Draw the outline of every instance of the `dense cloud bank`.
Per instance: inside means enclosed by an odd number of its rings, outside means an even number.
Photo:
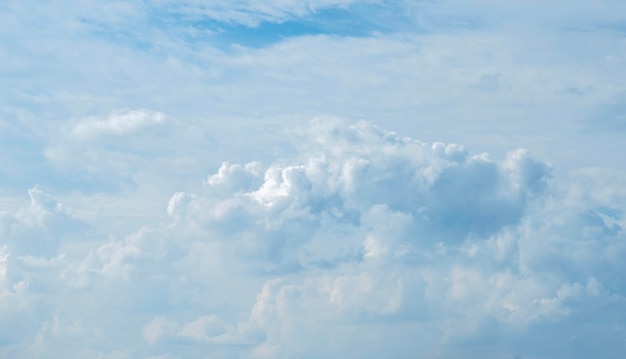
[[[501,160],[490,159],[487,154],[472,154],[458,144],[424,143],[383,130],[369,123],[320,120],[291,133],[296,151],[273,162],[225,163],[211,173],[195,191],[173,193],[161,222],[137,223],[132,233],[118,233],[71,210],[36,186],[28,192],[30,199],[18,212],[2,212],[0,219],[0,356],[36,358],[77,357],[112,358],[317,358],[321,357],[468,358],[618,358],[626,349],[626,304],[624,207],[614,200],[623,195],[618,187],[604,186],[600,195],[593,182],[568,183],[551,177],[551,166],[517,149]],[[160,114],[129,113],[132,127],[119,127],[116,118],[74,127],[72,134],[82,137],[124,132],[164,121]]]

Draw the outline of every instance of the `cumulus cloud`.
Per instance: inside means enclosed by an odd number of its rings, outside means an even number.
[[[531,158],[523,151],[512,152],[503,162],[490,161],[486,155],[470,156],[462,146],[442,143],[426,144],[381,130],[365,122],[350,125],[317,122],[306,132],[295,135],[313,139],[304,158],[263,167],[257,162],[241,165],[225,164],[205,182],[212,196],[199,197],[193,194],[178,193],[172,197],[168,212],[177,221],[184,210],[188,220],[201,221],[210,229],[217,231],[225,227],[232,228],[237,235],[228,239],[257,245],[259,251],[270,251],[269,258],[296,259],[305,244],[329,226],[341,226],[354,231],[380,228],[378,218],[388,216],[391,223],[397,222],[392,235],[368,236],[365,256],[379,256],[388,244],[376,242],[400,236],[410,248],[427,247],[438,242],[459,244],[472,235],[483,237],[495,234],[506,227],[518,224],[524,216],[528,203],[544,191],[550,175],[549,166]]]
[[[272,162],[223,163],[192,190],[174,192],[163,206],[163,223],[140,224],[132,233],[90,232],[91,241],[82,242],[54,222],[75,218],[71,211],[38,188],[30,190],[30,204],[2,219],[5,248],[0,253],[0,312],[9,324],[16,319],[11,313],[39,308],[41,318],[32,316],[19,333],[9,337],[13,349],[2,353],[78,353],[60,350],[68,340],[82,340],[89,347],[81,352],[103,357],[192,357],[203,355],[227,358],[414,357],[416,352],[437,358],[480,357],[584,357],[601,352],[606,358],[618,358],[624,347],[622,322],[626,318],[625,265],[621,259],[626,253],[624,208],[606,193],[621,194],[618,179],[598,193],[580,190],[594,185],[580,180],[573,186],[552,176],[551,166],[518,149],[498,160],[483,154],[473,154],[459,144],[425,143],[384,130],[365,121],[355,123],[323,119],[291,132],[295,151]],[[34,254],[17,239],[17,227],[53,228],[64,244],[50,247],[48,251]],[[604,335],[590,340],[590,333],[601,331]],[[41,297],[54,304],[45,307]]]
[[[596,303],[606,311],[623,302],[622,283],[605,281],[604,275],[621,271],[621,264],[606,261],[625,250],[616,208],[601,213],[594,209],[569,208],[558,204],[573,195],[561,193],[551,186],[551,166],[533,158],[524,150],[514,150],[501,161],[493,161],[485,154],[472,155],[460,145],[439,143],[427,144],[391,133],[365,122],[351,124],[320,120],[295,135],[301,142],[301,152],[293,158],[265,166],[255,163],[236,165],[225,164],[205,182],[209,195],[176,194],[171,201],[178,203],[183,196],[188,199],[183,206],[187,224],[180,221],[181,208],[170,214],[180,227],[201,223],[214,241],[225,241],[248,259],[262,263],[256,270],[280,271],[290,279],[267,281],[248,317],[237,327],[265,332],[251,356],[288,357],[295,354],[321,353],[310,336],[311,325],[320,330],[336,320],[346,323],[373,323],[386,327],[405,320],[422,325],[436,337],[440,357],[455,357],[461,345],[471,345],[473,354],[481,353],[480,342],[487,341],[499,346],[503,336],[519,336],[519,342],[540,342],[532,331],[553,330]],[[357,339],[348,335],[335,349],[349,353]],[[523,346],[514,343],[499,349],[512,355],[524,352]],[[562,350],[575,355],[568,341],[554,343]],[[308,310],[318,313],[314,324],[302,313]],[[390,349],[401,342],[392,340],[377,346]],[[421,332],[420,338],[427,342],[432,338]],[[408,343],[401,343],[408,348],[417,348]],[[298,353],[297,346],[308,349]]]

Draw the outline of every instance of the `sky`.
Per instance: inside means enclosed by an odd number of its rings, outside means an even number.
[[[3,0],[0,7],[0,358],[219,358],[373,358],[464,359],[622,358],[626,350],[626,113],[626,3],[620,0],[489,1],[483,0],[81,0]]]

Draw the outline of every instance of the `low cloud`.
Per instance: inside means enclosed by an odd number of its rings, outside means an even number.
[[[538,351],[526,349],[521,343],[541,344],[541,335],[571,324],[579,314],[597,305],[598,315],[625,303],[621,283],[607,273],[620,273],[622,265],[610,259],[626,249],[619,210],[584,209],[584,202],[569,208],[572,194],[552,186],[550,166],[521,150],[512,151],[501,161],[493,161],[485,154],[472,155],[460,145],[439,143],[427,144],[384,131],[366,122],[350,123],[319,121],[295,134],[301,142],[301,153],[273,164],[225,164],[204,183],[209,194],[176,194],[172,200],[182,206],[169,212],[179,229],[202,227],[215,240],[244,257],[255,272],[280,274],[284,279],[267,281],[245,321],[240,322],[233,336],[244,337],[251,331],[265,334],[250,355],[275,357],[331,355],[319,347],[344,331],[341,326],[359,323],[392,330],[407,320],[418,339],[412,343],[388,337],[372,346],[369,355],[402,347],[399,358],[436,338],[432,355],[457,358],[464,345],[472,356],[486,353],[480,343],[486,342],[511,355],[542,355]],[[583,354],[600,348],[585,342],[577,346],[566,340],[555,341],[558,351],[577,356],[576,346]],[[334,355],[353,355],[358,336],[345,336],[335,342]],[[620,335],[610,329],[608,342]],[[316,312],[314,320],[304,313]]]
[[[275,258],[303,263],[297,257],[304,254],[304,248],[330,227],[335,226],[356,233],[374,232],[378,228],[391,228],[383,222],[396,223],[392,235],[381,236],[388,240],[400,237],[404,245],[412,248],[429,247],[436,243],[458,245],[471,236],[482,238],[494,235],[506,227],[519,224],[525,214],[529,204],[544,194],[550,175],[549,165],[531,158],[525,151],[514,151],[502,162],[491,161],[485,154],[471,156],[462,146],[442,143],[426,144],[387,132],[365,122],[350,124],[316,122],[307,132],[296,135],[314,139],[303,149],[304,155],[295,160],[264,166],[256,162],[245,164],[223,164],[216,174],[209,176],[205,184],[212,196],[178,193],[171,198],[167,213],[179,223],[184,212],[189,225],[201,223],[209,230],[228,233],[229,241],[255,242],[257,252],[267,254],[270,263],[276,264]],[[366,256],[375,256],[389,245],[371,233],[367,238]],[[330,258],[315,258],[326,261]]]
[[[123,111],[112,114],[105,119],[96,119],[86,120],[75,125],[71,130],[71,135],[79,139],[86,140],[101,136],[121,136],[130,134],[163,124],[166,120],[166,116],[162,113],[145,110],[131,110],[129,111]]]
[[[626,317],[625,266],[622,259],[626,253],[624,207],[607,194],[622,194],[617,178],[599,191],[592,182],[553,180],[551,166],[518,149],[498,161],[455,144],[425,143],[381,129],[367,122],[317,120],[291,133],[296,151],[273,162],[224,163],[193,190],[175,192],[164,205],[162,222],[137,223],[136,230],[126,234],[87,225],[71,210],[37,187],[30,191],[30,202],[14,213],[5,213],[2,222],[5,247],[0,252],[0,314],[7,324],[17,320],[12,313],[33,313],[14,335],[0,326],[10,347],[1,353],[20,357],[37,350],[41,358],[56,354],[131,357],[167,357],[208,355],[227,358],[414,357],[415,353],[442,358],[504,356],[585,358],[593,354],[616,359],[624,348],[622,323]],[[37,239],[41,233],[49,233],[58,243],[36,253],[24,244]],[[75,352],[62,344],[77,339],[87,347]]]

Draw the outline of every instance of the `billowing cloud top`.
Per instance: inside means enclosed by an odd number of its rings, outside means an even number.
[[[488,356],[549,358],[557,353],[580,359],[601,351],[606,358],[618,358],[624,349],[622,322],[626,313],[622,256],[626,253],[622,209],[598,196],[585,199],[565,185],[552,183],[550,166],[517,149],[498,162],[483,154],[473,155],[458,144],[428,144],[383,130],[367,122],[317,120],[291,133],[297,151],[271,162],[224,163],[192,191],[174,193],[163,208],[167,221],[144,223],[130,233],[116,233],[81,218],[36,187],[29,191],[31,202],[13,214],[3,213],[1,232],[5,242],[0,258],[3,355],[15,357],[147,357],[302,358],[359,356],[413,358],[418,351],[425,357],[451,358]],[[588,339],[599,330],[603,338]]]

